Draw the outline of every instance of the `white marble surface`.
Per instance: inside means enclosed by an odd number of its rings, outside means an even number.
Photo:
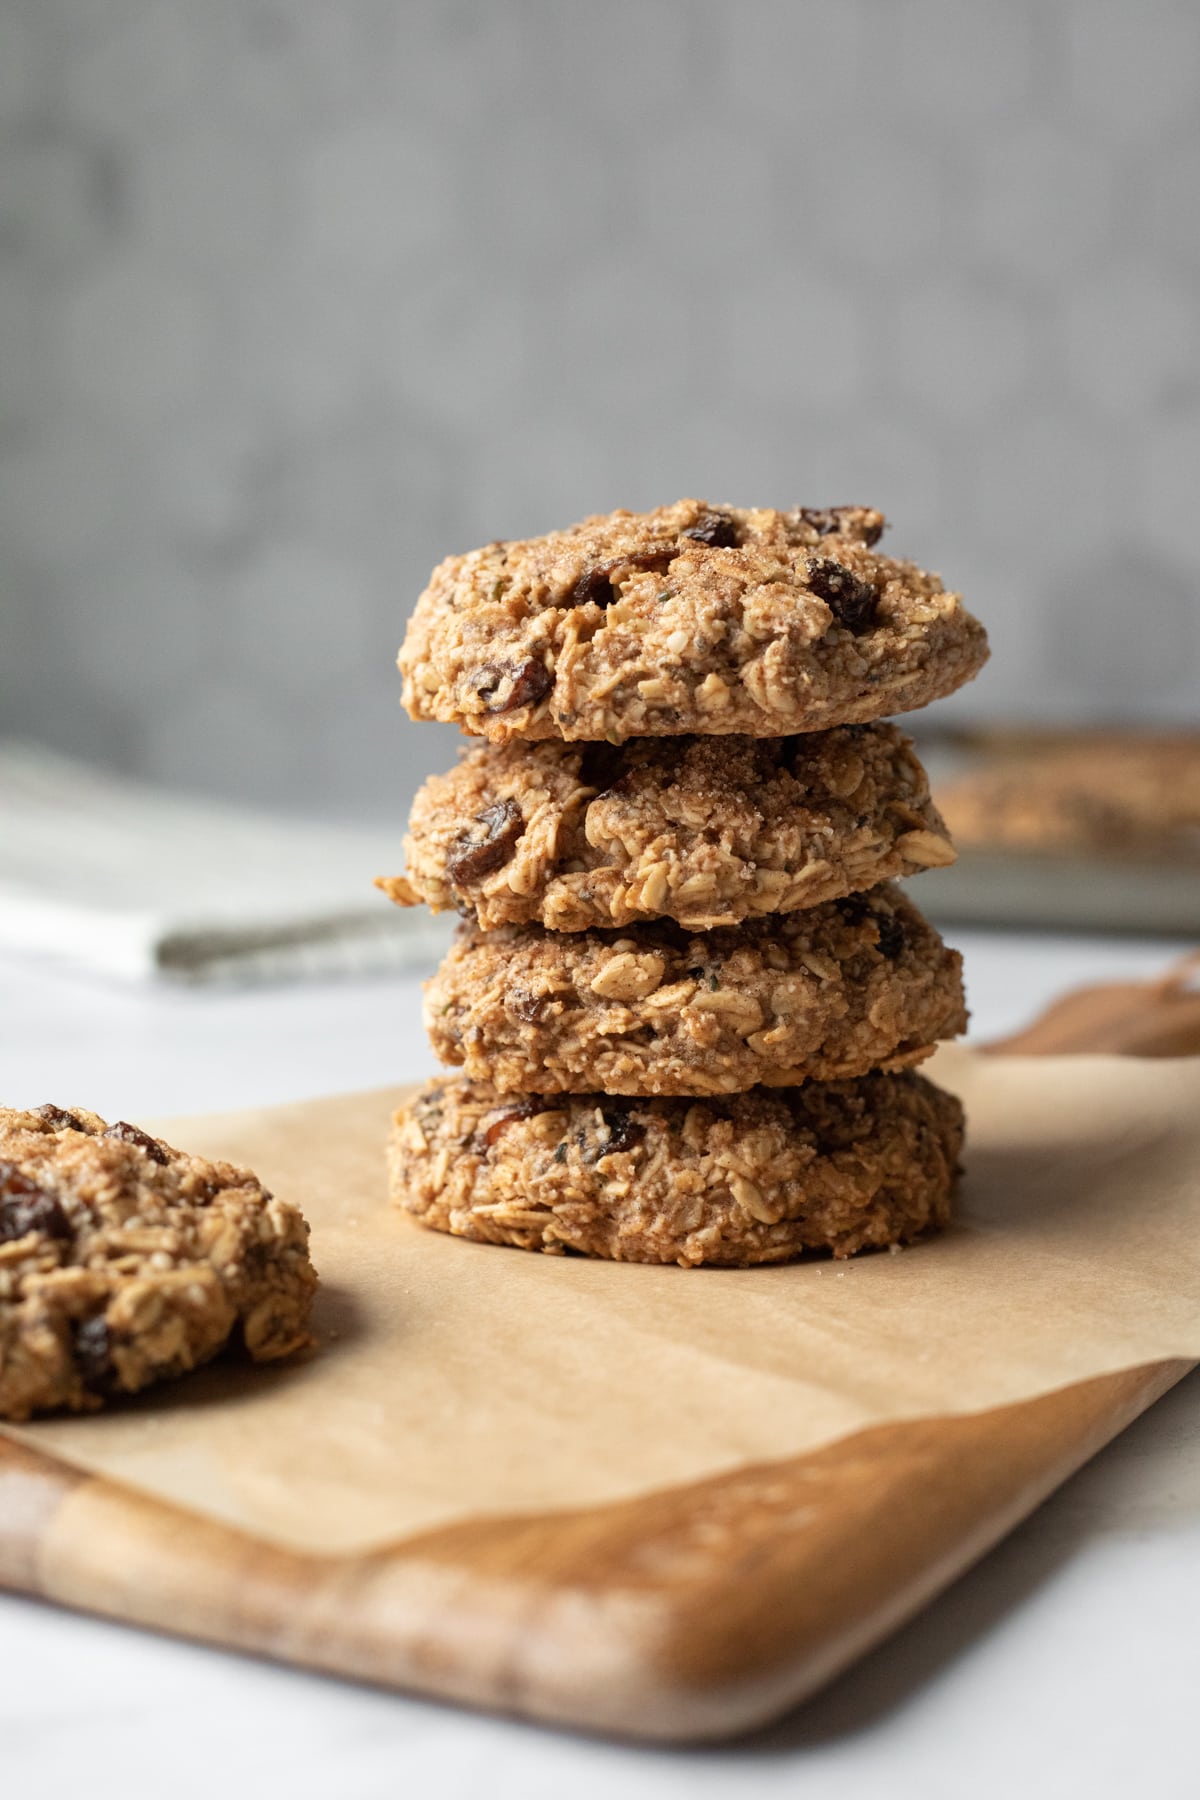
[[[292,1800],[373,1800],[397,1794],[514,1800],[805,1793],[857,1800],[887,1792],[891,1800],[999,1800],[1021,1790],[1028,1800],[1105,1800],[1139,1791],[1163,1800],[1193,1800],[1200,1787],[1200,1752],[1192,1717],[1200,1607],[1200,1376],[1185,1381],[917,1620],[784,1724],[741,1745],[698,1753],[608,1745],[362,1689],[73,1616],[11,1596],[0,1599],[0,1792],[32,1800],[128,1800],[166,1790],[177,1800],[278,1793]],[[260,1103],[417,1077],[431,1064],[418,1024],[417,983],[407,980],[213,994],[138,994],[0,964],[0,1091],[10,1103],[76,1102],[133,1116]],[[1053,992],[1080,981],[1154,974],[1170,959],[1167,945],[956,933],[967,955],[977,1032],[986,1036],[1018,1025]]]

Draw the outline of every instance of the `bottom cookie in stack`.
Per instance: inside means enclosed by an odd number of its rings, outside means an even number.
[[[906,1072],[705,1098],[616,1099],[606,1095],[505,1096],[490,1087],[459,1078],[432,1082],[395,1115],[389,1154],[391,1197],[429,1227],[474,1240],[554,1253],[570,1251],[622,1261],[739,1266],[782,1262],[816,1250],[843,1258],[865,1249],[904,1243],[946,1223],[964,1134],[959,1101],[916,1074]]]

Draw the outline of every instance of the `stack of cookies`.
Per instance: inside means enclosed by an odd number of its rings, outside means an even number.
[[[966,1024],[959,959],[893,882],[955,857],[910,742],[883,718],[949,693],[976,673],[988,653],[982,628],[933,574],[876,553],[884,519],[866,508],[743,510],[686,500],[642,516],[621,511],[533,541],[500,543],[441,563],[415,610],[399,660],[412,717],[453,721],[484,740],[418,793],[406,842],[408,874],[379,883],[397,903],[459,909],[466,922],[427,992],[427,1025],[439,1057],[465,1074],[431,1084],[395,1117],[390,1157],[393,1198],[430,1226],[475,1240],[637,1261],[745,1265],[901,1243],[947,1220],[963,1129],[959,1103],[910,1070]]]

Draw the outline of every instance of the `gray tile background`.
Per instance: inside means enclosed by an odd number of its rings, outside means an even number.
[[[984,680],[945,707],[950,716],[1195,719],[1200,712],[1200,537],[1193,522],[1199,473],[1200,7],[1187,0],[208,0],[0,0],[0,726],[189,788],[327,811],[399,815],[420,772],[450,759],[452,734],[402,721],[392,664],[405,613],[438,556],[493,537],[538,532],[592,511],[695,494],[747,503],[868,501],[894,516],[890,545],[940,569],[990,624],[996,653]]]

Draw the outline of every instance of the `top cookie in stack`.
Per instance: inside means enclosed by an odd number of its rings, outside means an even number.
[[[530,542],[500,543],[441,564],[415,610],[400,658],[408,710],[490,739],[417,795],[403,875],[379,883],[398,903],[458,907],[469,919],[428,993],[427,1020],[439,1055],[470,1078],[440,1085],[398,1115],[391,1156],[395,1197],[431,1224],[477,1239],[643,1260],[774,1262],[813,1246],[840,1253],[906,1239],[946,1218],[962,1123],[956,1103],[907,1070],[965,1023],[958,958],[890,881],[954,856],[909,741],[879,718],[948,694],[976,672],[988,654],[982,629],[934,575],[876,553],[884,519],[866,508],[744,510],[687,500],[642,516],[621,511]]]
[[[978,671],[988,654],[983,629],[934,575],[876,552],[884,517],[865,508],[746,510],[686,500],[641,516],[620,510],[536,540],[495,544],[441,563],[415,610],[400,657],[406,707],[414,719],[445,720],[500,743],[513,738],[623,742],[630,737],[739,733],[769,738],[865,721],[918,708],[955,690]]]

